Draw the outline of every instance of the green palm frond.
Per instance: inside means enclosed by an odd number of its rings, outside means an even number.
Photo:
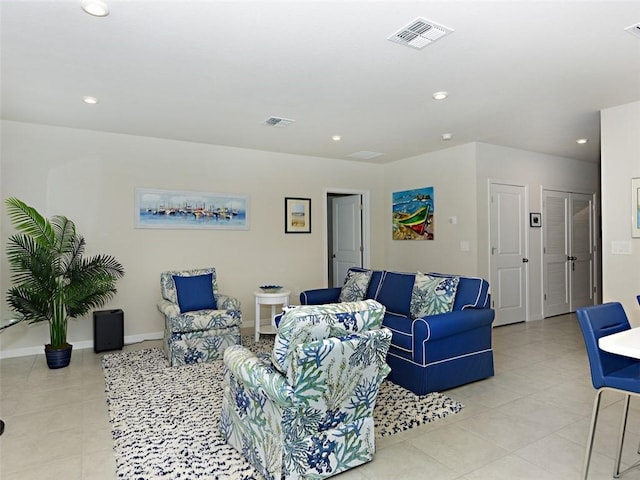
[[[60,254],[68,253],[71,252],[74,246],[76,237],[76,232],[75,223],[63,216],[57,215],[50,218],[50,223],[54,232],[55,244],[55,250]]]
[[[11,197],[6,200],[7,210],[8,216],[15,228],[20,232],[32,238],[38,243],[46,247],[50,247],[55,244],[56,238],[53,228],[48,220],[34,209],[17,198]]]
[[[7,294],[7,302],[13,310],[20,312],[24,315],[24,320],[30,323],[35,323],[43,321],[50,321],[51,317],[50,301],[46,299],[35,290],[23,286],[10,288]]]

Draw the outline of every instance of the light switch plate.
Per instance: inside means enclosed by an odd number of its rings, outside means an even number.
[[[632,245],[630,241],[611,241],[611,254],[628,255],[632,255]]]

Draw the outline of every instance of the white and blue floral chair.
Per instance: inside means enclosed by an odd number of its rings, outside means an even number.
[[[156,307],[165,316],[164,341],[164,349],[171,366],[182,365],[221,359],[225,348],[240,343],[241,310],[239,300],[219,293],[215,268],[161,272],[161,298]]]
[[[280,322],[272,353],[259,356],[240,346],[227,348],[224,355],[225,384],[220,426],[221,435],[237,450],[267,479],[327,478],[371,460],[375,452],[373,411],[380,384],[390,371],[385,361],[391,338],[391,331],[380,326],[386,309],[376,301],[367,300],[358,302],[298,307],[286,312]]]

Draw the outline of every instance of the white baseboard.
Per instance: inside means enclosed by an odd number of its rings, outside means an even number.
[[[0,351],[0,359],[10,358],[34,355],[40,354],[44,354],[44,345],[43,345],[29,347],[19,348]],[[127,336],[124,337],[124,344],[126,345],[138,343],[148,340],[157,340],[163,338],[163,332],[152,332],[150,333]],[[83,341],[74,341],[73,346],[74,350],[93,348],[94,344],[93,340],[85,340]]]

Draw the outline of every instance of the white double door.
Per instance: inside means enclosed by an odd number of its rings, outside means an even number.
[[[593,195],[549,190],[543,190],[543,317],[548,317],[572,312],[581,307],[594,304],[595,294],[595,241],[594,202]]]

